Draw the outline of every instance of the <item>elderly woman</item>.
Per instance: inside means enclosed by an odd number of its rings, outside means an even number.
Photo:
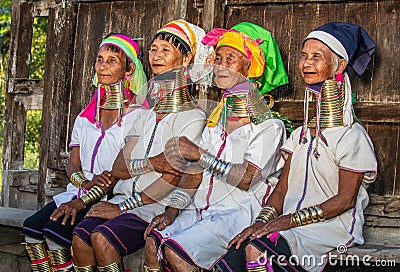
[[[216,51],[209,57],[209,61],[214,63],[214,78],[216,85],[224,90],[223,96],[220,106],[215,109],[202,135],[200,148],[186,138],[173,139],[167,145],[167,153],[179,160],[178,150],[186,161],[198,162],[188,167],[177,188],[172,195],[170,205],[166,212],[154,218],[146,231],[146,248],[145,271],[200,271],[200,268],[211,269],[221,256],[226,253],[226,245],[242,228],[252,222],[277,181],[277,176],[282,166],[280,159],[279,150],[286,137],[284,123],[280,120],[273,118],[269,108],[256,86],[256,81],[263,92],[267,92],[279,86],[287,83],[287,78],[277,44],[268,31],[257,25],[249,23],[240,23],[230,30],[214,29],[204,38],[203,42],[215,46]],[[193,198],[193,204],[189,205]]]
[[[166,209],[163,200],[178,182],[180,173],[167,163],[163,153],[167,141],[173,137],[184,136],[197,143],[204,127],[205,113],[197,107],[191,97],[186,82],[185,67],[192,62],[201,62],[201,56],[205,56],[207,48],[200,43],[205,34],[202,29],[183,20],[176,20],[167,24],[160,29],[153,39],[149,53],[149,60],[153,73],[159,75],[149,82],[149,96],[155,100],[155,107],[148,110],[142,110],[129,133],[128,142],[115,161],[111,172],[113,177],[123,179],[116,184],[113,191],[115,196],[107,202],[101,202],[95,205],[84,220],[75,228],[73,239],[74,262],[76,271],[92,271],[96,262],[98,271],[124,271],[121,257],[136,251],[145,245],[143,234],[151,219]]]
[[[376,179],[377,164],[372,143],[364,128],[358,123],[353,121],[354,115],[351,96],[351,86],[345,69],[350,65],[359,76],[363,74],[375,49],[375,44],[361,27],[345,23],[334,22],[322,25],[309,34],[304,42],[299,63],[299,69],[306,84],[304,125],[294,131],[282,148],[286,160],[282,175],[275,189],[252,226],[245,229],[229,243],[230,251],[218,264],[221,271],[296,271],[305,269],[309,271],[322,271],[328,260],[326,253],[340,246],[346,247],[363,243],[362,227],[364,222],[363,211],[368,203],[367,186]],[[314,96],[316,103],[316,111],[314,116],[308,116],[308,104],[309,96]],[[244,254],[247,262],[245,266]]]
[[[146,81],[141,63],[138,59],[139,49],[137,43],[127,36],[120,34],[110,34],[101,42],[95,64],[95,73],[94,83],[97,87],[94,97],[89,104],[76,118],[72,133],[70,145],[71,149],[69,161],[66,167],[66,172],[70,179],[66,192],[54,196],[54,201],[48,204],[32,216],[25,220],[22,233],[25,237],[27,251],[32,261],[32,271],[73,271],[70,250],[73,230],[77,223],[82,220],[91,206],[91,195],[95,192],[103,196],[115,182],[109,172],[115,159],[124,144],[124,131],[128,129],[134,121],[139,110],[132,110],[128,111],[128,107],[136,103],[136,95]]]

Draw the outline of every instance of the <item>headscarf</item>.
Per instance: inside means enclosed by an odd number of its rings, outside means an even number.
[[[130,78],[130,89],[134,94],[139,95],[139,92],[143,90],[146,91],[143,87],[147,81],[147,79],[143,69],[141,61],[138,58],[139,53],[140,53],[138,44],[134,40],[127,36],[122,34],[112,34],[106,38],[102,41],[99,47],[100,48],[105,45],[112,45],[116,46],[121,49],[130,61],[134,63],[136,67]],[[93,82],[96,87],[97,85],[97,76],[96,74]]]
[[[352,24],[341,22],[330,22],[317,28],[306,37],[305,41],[309,39],[315,39],[321,41],[330,48],[333,52],[347,61],[347,65],[352,67],[359,77],[365,72],[368,63],[369,63],[376,48],[376,44],[362,27]],[[344,73],[345,95],[345,104],[343,110],[343,121],[345,126],[351,126],[353,122],[353,115],[352,94],[350,81],[347,72]]]
[[[179,42],[180,46],[184,47],[187,51],[191,52],[193,56],[193,64],[188,72],[191,81],[196,82],[200,79],[204,77],[204,68],[203,66],[208,55],[212,52],[213,48],[211,46],[203,45],[201,41],[205,35],[205,31],[201,28],[182,19],[178,19],[170,22],[166,24],[157,31],[154,37],[155,38],[160,34],[167,34],[172,36]],[[143,103],[144,107],[150,107],[147,97]]]
[[[246,56],[250,63],[249,73],[248,78],[256,82],[261,93],[263,94],[267,93],[280,86],[288,83],[288,80],[278,46],[271,33],[262,27],[252,23],[246,22],[242,22],[232,27],[231,31],[220,28],[216,28],[210,31],[203,40],[203,43],[208,44],[215,47],[215,49],[222,46],[228,46],[236,49]]]
[[[202,44],[202,40],[206,35],[205,31],[201,28],[182,19],[177,19],[179,20],[174,20],[168,23],[158,30],[156,34],[165,33],[170,34],[177,38],[181,45],[191,52],[194,58],[193,63],[196,64],[200,64],[199,67],[203,65],[208,55],[212,52],[213,48],[210,46]],[[192,82],[196,82],[199,78],[203,76],[203,73],[199,73],[202,71],[196,71],[196,69],[192,69],[189,71]]]
[[[127,79],[129,83],[127,88],[123,91],[129,93],[123,94],[129,97],[140,96],[144,97],[147,90],[146,85],[147,79],[140,61],[137,57],[139,53],[139,46],[134,40],[127,36],[122,34],[111,34],[101,42],[99,48],[105,45],[113,45],[121,49],[124,54],[131,62],[135,64],[135,68],[131,76]],[[92,123],[98,123],[98,103],[101,98],[105,93],[104,89],[97,88],[97,89],[92,99],[89,103],[87,107],[83,110],[80,116],[85,117]],[[97,74],[95,73],[93,80],[93,85],[98,86]]]

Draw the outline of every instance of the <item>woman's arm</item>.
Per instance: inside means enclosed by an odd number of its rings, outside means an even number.
[[[80,155],[80,147],[78,146],[74,146],[71,150],[69,160],[66,166],[66,173],[68,177],[69,179],[71,175],[71,174],[75,172],[82,172],[81,166]]]

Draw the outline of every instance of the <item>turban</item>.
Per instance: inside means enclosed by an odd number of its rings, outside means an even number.
[[[99,47],[100,48],[105,45],[112,45],[117,47],[121,49],[122,51],[131,62],[135,64],[135,69],[131,76],[130,81],[130,89],[134,94],[139,95],[139,91],[146,92],[146,88],[143,87],[147,81],[145,74],[143,70],[142,64],[138,58],[139,52],[139,46],[134,40],[127,36],[122,34],[112,34],[106,38],[102,41]],[[97,86],[97,75],[94,76],[93,84]]]
[[[134,97],[133,94],[134,94],[138,97],[145,97],[147,90],[147,79],[140,61],[138,58],[139,50],[139,46],[134,40],[127,36],[122,34],[112,34],[107,37],[103,39],[99,47],[100,48],[105,45],[110,45],[118,47],[131,62],[135,64],[135,69],[130,77],[126,96],[130,97],[129,101]],[[104,90],[97,90],[89,103],[85,109],[81,112],[80,116],[85,117],[92,123],[98,122],[98,113],[99,109],[97,103],[100,98],[104,96]],[[97,74],[95,74],[93,80],[93,85],[98,86],[98,81]]]
[[[307,36],[306,40],[309,39],[315,39],[319,40],[325,44],[335,53],[346,60],[349,66],[353,68],[357,75],[361,76],[365,71],[368,64],[369,63],[376,48],[376,44],[362,27],[348,23],[338,22],[332,22],[323,25],[317,28]]]
[[[181,45],[193,54],[194,58],[194,64],[204,64],[207,57],[212,51],[212,47],[200,43],[206,34],[203,29],[182,19],[178,19],[170,22],[165,25],[157,31],[156,36],[160,33],[165,33],[170,34],[177,38]],[[197,82],[197,78],[193,78],[194,75],[191,74],[192,80]]]
[[[347,62],[348,66],[352,67],[355,72],[360,76],[364,73],[369,63],[376,48],[376,44],[375,43],[363,28],[357,25],[341,22],[330,22],[317,28],[309,34],[305,40],[314,39],[321,41],[340,57],[344,58]],[[343,121],[345,125],[350,126],[353,122],[353,117],[352,94],[350,81],[347,73],[344,74],[345,90],[344,121]]]
[[[242,22],[232,27],[232,29],[228,30],[217,28],[210,31],[203,40],[203,43],[208,44],[217,48],[223,46],[229,46],[239,51],[250,61],[250,65],[248,77],[258,82],[259,88],[262,94],[269,92],[277,87],[288,83],[288,80],[277,43],[273,38],[270,32],[260,26],[247,22]]]

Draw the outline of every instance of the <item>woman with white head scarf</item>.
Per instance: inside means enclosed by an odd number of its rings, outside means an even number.
[[[363,211],[368,203],[367,187],[376,179],[377,164],[372,143],[366,131],[360,124],[355,122],[351,101],[351,86],[345,69],[350,66],[359,75],[363,74],[375,49],[375,44],[362,27],[346,23],[335,22],[322,25],[309,34],[304,43],[299,64],[301,74],[307,86],[305,94],[304,107],[305,114],[304,125],[294,131],[281,149],[286,162],[278,184],[253,224],[241,232],[229,243],[230,251],[217,265],[223,271],[305,271],[322,271],[328,260],[327,253],[340,246],[346,247],[363,243],[362,227],[364,222]],[[313,116],[308,116],[309,95],[315,97],[315,110]]]

